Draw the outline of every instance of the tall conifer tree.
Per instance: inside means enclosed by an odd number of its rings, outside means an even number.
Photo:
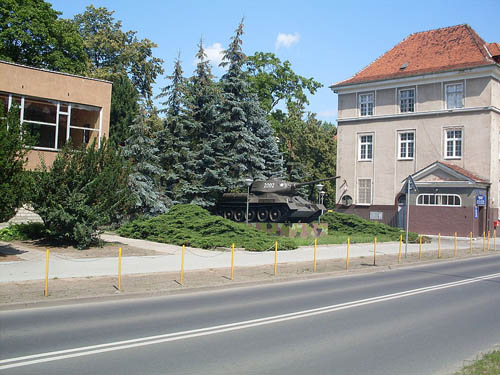
[[[188,100],[189,115],[191,119],[188,135],[191,142],[190,156],[187,164],[190,175],[190,184],[186,185],[184,190],[189,202],[205,207],[212,207],[226,188],[227,169],[222,165],[221,160],[226,150],[220,145],[217,127],[219,116],[219,105],[221,98],[220,90],[213,80],[211,69],[204,50],[202,41],[200,40],[198,53],[195,55],[198,61],[194,76],[190,80]]]
[[[165,98],[161,112],[166,114],[162,130],[158,134],[158,140],[157,144],[160,155],[160,164],[165,172],[162,180],[168,196],[174,204],[186,202],[182,187],[185,183],[188,172],[186,168],[190,146],[187,134],[189,126],[187,123],[190,119],[186,114],[186,81],[183,74],[180,58],[178,57],[175,62],[173,74],[168,77],[172,83],[164,88],[158,98]]]
[[[279,173],[281,160],[276,143],[264,111],[260,107],[256,96],[250,92],[249,83],[243,68],[246,57],[242,51],[243,19],[235,32],[228,47],[224,52],[224,58],[221,66],[227,68],[227,72],[223,76],[220,83],[223,93],[223,100],[221,108],[221,118],[218,131],[221,137],[221,143],[226,149],[225,164],[228,170],[229,188],[233,189],[246,177],[257,179],[262,179],[270,176]]]
[[[167,210],[168,203],[165,196],[161,193],[159,183],[164,171],[159,165],[160,159],[155,143],[148,117],[144,108],[142,107],[129,129],[130,136],[126,141],[125,147],[123,149],[123,156],[131,161],[132,168],[132,172],[129,176],[129,184],[130,190],[136,195],[135,213],[153,216],[163,213]]]

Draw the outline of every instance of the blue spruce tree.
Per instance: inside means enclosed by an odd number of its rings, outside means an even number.
[[[171,199],[173,204],[183,203],[187,203],[188,199],[185,195],[185,187],[189,182],[189,176],[190,172],[187,168],[187,164],[191,150],[191,146],[188,134],[191,125],[191,119],[187,112],[186,99],[187,83],[183,75],[180,59],[176,59],[173,74],[169,77],[171,84],[162,89],[161,94],[157,97],[166,99],[162,104],[164,107],[159,111],[166,115],[163,125],[163,129],[158,133],[157,141],[160,157],[160,165],[165,170],[162,180],[166,195]]]
[[[191,144],[188,160],[186,164],[190,183],[184,186],[185,195],[189,202],[208,208],[214,205],[226,188],[227,182],[227,170],[221,162],[226,150],[220,144],[217,129],[217,124],[219,120],[219,104],[222,97],[218,86],[214,83],[211,69],[204,50],[202,41],[200,41],[198,53],[196,55],[198,62],[195,72],[189,83],[189,92],[187,96],[188,121],[186,121],[187,134]]]
[[[148,117],[144,108],[140,108],[134,122],[129,128],[130,136],[126,141],[123,151],[123,156],[132,162],[132,172],[129,176],[129,186],[136,198],[134,213],[141,215],[154,216],[166,212],[168,204],[168,200],[161,194],[159,184],[160,178],[163,174],[163,170],[159,165],[160,160],[151,129],[148,121]]]
[[[243,19],[231,39],[230,45],[224,52],[224,59],[220,65],[227,69],[220,82],[221,89],[223,93],[223,100],[221,106],[221,117],[218,128],[219,144],[227,150],[222,161],[224,166],[227,170],[228,188],[233,189],[241,184],[241,180],[248,176],[254,179],[263,179],[279,174],[281,167],[281,159],[271,127],[267,121],[265,112],[261,109],[256,95],[251,93],[248,80],[243,67],[246,57],[242,51]]]

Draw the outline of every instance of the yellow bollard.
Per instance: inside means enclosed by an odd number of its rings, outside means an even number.
[[[180,280],[180,284],[183,285],[184,272],[184,268],[185,250],[185,245],[183,245],[182,248],[181,269]]]
[[[349,266],[349,255],[350,241],[350,237],[348,237],[347,240],[347,247],[346,264],[346,270],[348,270]]]
[[[231,265],[231,280],[234,280],[234,257],[235,249],[235,245],[233,242],[232,246],[232,250]]]
[[[122,249],[120,246],[119,250],[118,263],[118,290],[121,290],[121,271],[122,253]]]
[[[490,251],[490,231],[488,231],[487,240],[487,250]]]
[[[377,242],[377,238],[375,235],[374,240],[374,260],[373,264],[375,267],[376,263],[376,250]]]
[[[440,237],[440,233],[438,233],[438,259],[440,259],[441,255]]]
[[[454,255],[456,258],[457,254],[457,232],[455,232],[454,235]]]
[[[274,274],[276,277],[277,273],[277,253],[278,247],[278,243],[276,240],[275,245],[275,255],[274,270]]]
[[[50,252],[47,248],[46,253],[46,258],[45,277],[45,281],[44,296],[47,297],[48,295],[48,282],[49,264],[49,256]]]
[[[420,235],[419,238],[419,260],[421,260],[422,250],[422,235]]]
[[[470,253],[472,256],[472,234],[474,233],[470,232]]]
[[[494,250],[496,253],[496,229],[494,229]]]
[[[402,262],[401,261],[402,245],[402,233],[400,236],[399,248],[398,259],[398,263]]]
[[[314,255],[313,268],[313,272],[316,272],[317,264],[316,265],[317,253],[317,239],[315,239],[314,242]]]
[[[485,237],[485,231],[483,231],[483,249],[482,249],[484,253],[485,249],[485,240],[486,242]]]

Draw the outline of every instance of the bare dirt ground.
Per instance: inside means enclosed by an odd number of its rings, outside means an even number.
[[[63,255],[73,258],[81,259],[82,258],[90,258],[113,257],[118,256],[118,249],[122,247],[122,256],[145,256],[158,255],[163,253],[150,249],[146,249],[132,246],[120,243],[107,242],[101,247],[94,247],[84,250],[78,250],[77,248],[70,246],[56,246],[51,243],[45,243],[41,241],[13,241],[6,245],[2,246],[0,243],[0,261],[8,261],[23,260],[16,255],[17,254],[31,250],[38,251],[44,251],[49,247],[51,253]]]
[[[350,258],[348,270],[345,259],[317,261],[317,270],[313,273],[313,262],[285,263],[279,263],[277,269],[277,276],[274,275],[274,266],[270,265],[254,267],[236,267],[234,271],[234,280],[230,280],[230,268],[220,268],[185,272],[183,285],[179,284],[180,272],[157,273],[134,275],[123,275],[121,281],[121,290],[118,290],[118,282],[117,277],[100,277],[57,279],[49,279],[48,297],[44,297],[44,280],[4,283],[0,283],[0,305],[4,309],[13,304],[33,304],[66,299],[82,299],[87,298],[141,295],[160,295],[178,293],[189,290],[196,290],[200,288],[227,287],[239,285],[258,283],[269,283],[287,280],[312,278],[325,276],[340,277],[358,273],[388,271],[395,268],[426,263],[496,254],[492,251],[484,251],[480,249],[474,249],[472,255],[462,249],[455,258],[453,249],[441,249],[441,259],[437,260],[437,251],[429,251],[424,253],[420,260],[418,254],[409,254],[407,258],[403,256],[399,264],[397,255],[376,255],[376,266],[372,257]],[[78,250],[61,249],[76,256],[96,256],[94,255],[74,255],[81,254]],[[135,250],[148,251],[152,250],[134,249],[126,249],[131,256]],[[116,246],[109,248],[110,252],[116,253]],[[104,249],[95,249],[96,252]]]

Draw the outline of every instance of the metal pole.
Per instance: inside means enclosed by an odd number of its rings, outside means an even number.
[[[249,206],[249,192],[250,186],[248,186],[247,189],[247,194],[246,211],[246,224],[248,225]]]
[[[409,210],[410,204],[409,206],[410,196],[410,182],[408,177],[407,182],[407,191],[406,202],[407,206],[406,219],[406,230],[405,249],[405,258],[407,258],[407,253],[408,239],[409,219]]]

